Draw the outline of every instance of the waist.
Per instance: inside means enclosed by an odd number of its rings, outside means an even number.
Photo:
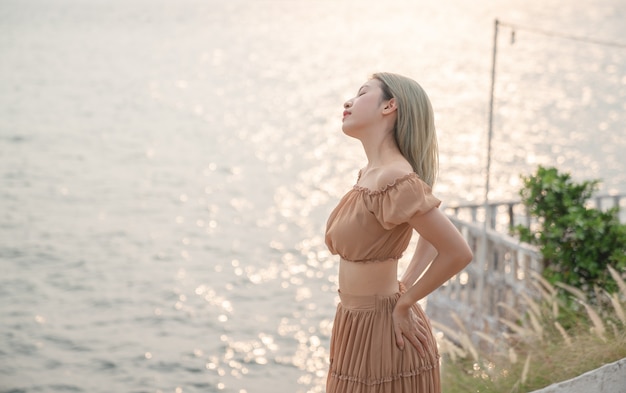
[[[401,294],[399,287],[396,293],[389,295],[356,295],[344,292],[339,289],[338,293],[342,307],[352,310],[361,310],[359,311],[375,310],[383,308],[388,308],[392,310]]]
[[[341,292],[359,296],[370,296],[374,295],[385,296],[389,296],[398,292],[398,271],[397,273],[398,259],[392,258],[385,261],[381,261],[374,263],[353,262],[343,259],[340,260],[339,273],[339,287]]]

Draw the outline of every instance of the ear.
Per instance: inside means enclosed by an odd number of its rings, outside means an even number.
[[[397,103],[395,98],[391,98],[390,100],[385,103],[384,102],[383,113],[384,115],[390,114],[396,111],[397,109]]]

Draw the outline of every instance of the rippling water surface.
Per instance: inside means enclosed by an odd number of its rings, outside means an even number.
[[[494,18],[563,33],[615,41],[626,38],[626,2],[617,0],[571,2],[564,0],[441,2],[350,0],[121,1],[4,0],[0,7],[0,392],[322,392],[327,364],[327,347],[336,299],[336,258],[329,255],[322,241],[326,216],[365,162],[358,143],[340,134],[341,106],[373,71],[388,70],[413,76],[429,91],[437,114],[441,153],[441,176],[435,192],[448,204],[481,201],[483,193],[489,83]],[[529,173],[539,164],[556,165],[579,178],[602,178],[604,192],[626,192],[626,49],[560,39],[518,29],[511,45],[509,28],[502,28],[499,43],[491,198],[515,198],[521,173]]]

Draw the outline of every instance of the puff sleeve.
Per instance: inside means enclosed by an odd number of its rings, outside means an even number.
[[[432,209],[440,206],[441,201],[433,195],[431,187],[423,181],[414,172],[398,180],[381,192],[372,196],[372,211],[380,223],[382,227],[388,230],[393,228],[398,225],[408,222],[412,217],[426,213]]]

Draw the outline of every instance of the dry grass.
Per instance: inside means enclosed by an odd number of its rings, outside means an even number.
[[[443,390],[448,393],[473,392],[508,392],[512,393],[532,391],[560,381],[566,380],[603,365],[626,357],[626,286],[622,277],[612,268],[610,272],[621,290],[613,295],[599,290],[593,305],[580,290],[563,285],[557,285],[568,292],[573,300],[567,305],[557,295],[557,289],[538,275],[533,278],[539,294],[538,298],[524,297],[528,308],[524,315],[514,311],[516,320],[500,320],[509,329],[497,336],[488,336],[479,332],[468,332],[458,318],[454,319],[457,326],[450,328],[434,322],[435,327],[444,335],[440,339],[440,350],[443,360],[442,374]]]

